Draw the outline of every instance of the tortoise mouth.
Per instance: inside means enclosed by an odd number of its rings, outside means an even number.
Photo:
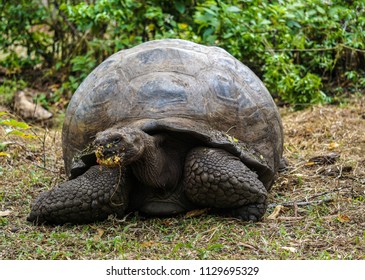
[[[99,164],[104,166],[111,167],[121,166],[124,161],[124,153],[117,152],[115,149],[112,149],[107,147],[101,146],[97,146],[95,151],[96,161]]]

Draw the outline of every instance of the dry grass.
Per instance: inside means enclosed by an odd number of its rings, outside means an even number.
[[[207,215],[192,217],[181,216],[162,219],[145,219],[134,213],[130,215],[123,221],[111,218],[104,222],[87,225],[71,226],[67,225],[54,227],[42,226],[37,227],[27,223],[25,219],[30,209],[30,201],[42,191],[55,186],[63,179],[63,172],[59,131],[52,131],[46,134],[41,128],[36,130],[43,140],[23,141],[16,139],[17,144],[11,145],[8,151],[12,154],[11,158],[0,158],[0,214],[0,259],[365,259],[365,98],[358,98],[341,107],[331,106],[317,106],[303,111],[293,112],[288,109],[282,109],[282,115],[286,137],[285,142],[285,155],[290,164],[289,170],[280,174],[270,196],[271,207],[263,221],[255,224],[242,222],[238,220]],[[333,152],[340,156],[333,163],[324,163],[323,159],[334,159]],[[288,206],[273,208],[288,202]]]

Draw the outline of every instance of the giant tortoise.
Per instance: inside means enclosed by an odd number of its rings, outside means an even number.
[[[249,221],[259,221],[265,213],[267,206],[267,195],[273,183],[282,158],[283,144],[282,123],[276,106],[270,94],[258,77],[247,67],[220,47],[206,46],[178,39],[166,39],[147,42],[132,48],[115,53],[94,69],[78,88],[68,106],[62,132],[63,152],[66,173],[69,179],[56,188],[42,193],[34,202],[28,220],[38,224],[86,223],[106,219],[111,213],[120,217],[134,210],[146,215],[163,216],[186,212],[194,209],[209,208],[215,213],[234,217]]]

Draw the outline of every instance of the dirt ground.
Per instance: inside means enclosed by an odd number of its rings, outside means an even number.
[[[285,156],[289,164],[288,169],[280,174],[270,194],[270,206],[263,220],[255,224],[242,222],[236,219],[217,217],[205,212],[175,217],[146,219],[133,213],[121,221],[111,216],[107,221],[88,225],[40,226],[35,226],[25,221],[32,201],[40,192],[55,186],[64,179],[60,130],[47,130],[34,126],[33,130],[40,138],[34,139],[4,138],[5,131],[0,127],[0,139],[12,142],[5,151],[11,155],[0,157],[0,259],[365,259],[365,97],[357,97],[341,105],[316,106],[300,111],[293,111],[287,108],[280,108],[285,132]]]

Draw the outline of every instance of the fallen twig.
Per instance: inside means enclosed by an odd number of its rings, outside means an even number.
[[[280,205],[286,207],[290,207],[305,206],[315,204],[319,204],[331,202],[333,201],[333,198],[326,198],[324,199],[312,201],[295,201],[291,202],[277,203],[269,204],[268,207],[270,209]]]
[[[24,147],[26,146],[18,142],[10,141],[5,141],[7,142],[2,142],[2,145],[5,146],[9,146],[13,145],[21,147],[24,151],[25,150],[28,148]]]
[[[43,166],[41,166],[33,162],[32,164],[36,167],[56,174],[59,174],[59,171],[53,170],[50,169]]]
[[[337,189],[320,193],[312,196],[304,200],[287,202],[279,203],[273,203],[268,205],[268,209],[274,208],[279,205],[288,207],[305,206],[313,204],[318,204],[325,203],[333,201],[333,198],[325,198],[320,200],[310,201],[312,199],[326,195],[341,191],[341,190],[346,189],[352,188],[352,186],[346,186]]]
[[[276,220],[281,221],[296,221],[304,219],[306,217],[300,216],[296,217],[292,217],[288,216],[290,217],[284,216],[286,217],[280,217],[280,216],[276,218]]]

